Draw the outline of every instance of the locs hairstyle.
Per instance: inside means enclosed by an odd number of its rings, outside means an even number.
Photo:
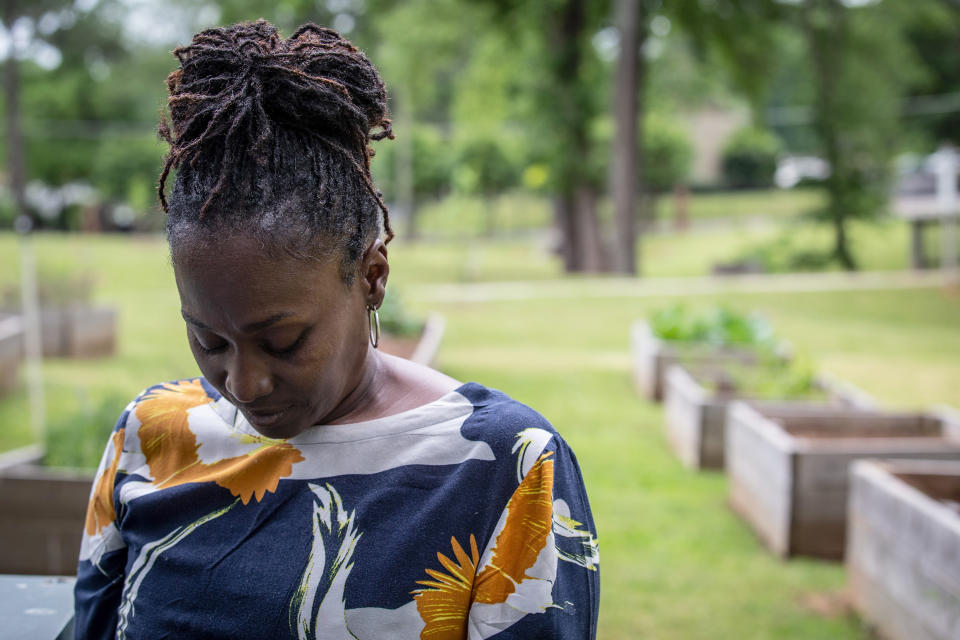
[[[263,20],[206,30],[195,35],[191,44],[173,50],[181,66],[168,76],[170,122],[161,116],[159,135],[171,145],[158,184],[159,201],[168,215],[167,231],[173,253],[187,241],[193,242],[235,232],[256,235],[265,249],[315,257],[319,251],[339,251],[344,282],[351,282],[360,258],[375,234],[385,233],[387,242],[393,237],[386,206],[373,184],[370,171],[371,141],[393,138],[382,78],[364,54],[333,30],[308,23],[288,38],[282,39],[273,25]],[[177,172],[168,202],[164,187],[172,169]]]

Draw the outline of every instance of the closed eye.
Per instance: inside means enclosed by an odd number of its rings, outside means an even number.
[[[274,356],[283,357],[291,355],[300,348],[310,331],[305,331],[298,337],[296,341],[289,346],[281,349],[274,348],[268,345],[265,345],[264,349]]]
[[[200,342],[195,336],[191,336],[194,344],[198,350],[202,353],[206,355],[214,355],[219,353],[226,349],[227,345],[226,343],[215,347],[207,347]]]

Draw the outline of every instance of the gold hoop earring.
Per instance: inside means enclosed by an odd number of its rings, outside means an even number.
[[[375,350],[378,346],[381,334],[379,317],[377,308],[369,304],[367,308],[368,312],[369,334],[371,344]]]

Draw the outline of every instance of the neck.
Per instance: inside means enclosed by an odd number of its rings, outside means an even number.
[[[362,421],[378,417],[383,412],[381,405],[385,396],[383,392],[388,376],[386,364],[378,351],[372,348],[368,348],[365,354],[361,374],[358,381],[335,408],[323,420],[320,424],[342,424]]]

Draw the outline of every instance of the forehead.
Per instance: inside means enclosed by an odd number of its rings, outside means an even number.
[[[282,252],[269,250],[253,236],[237,235],[178,243],[172,254],[173,265],[183,310],[193,317],[242,326],[260,319],[277,315],[306,315],[316,309],[341,303],[349,296],[350,290],[341,279],[338,262],[334,259],[297,257]]]

